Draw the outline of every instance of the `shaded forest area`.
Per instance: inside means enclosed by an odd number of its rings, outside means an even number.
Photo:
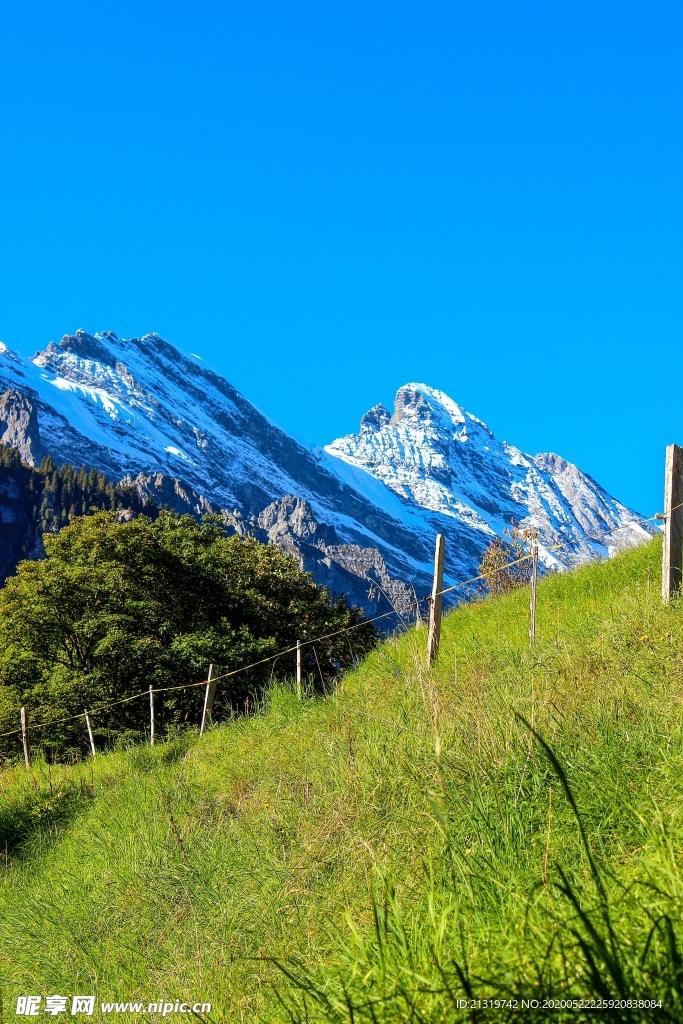
[[[112,483],[99,471],[83,467],[79,470],[70,465],[56,466],[48,455],[36,469],[24,464],[16,450],[0,445],[0,585],[15,572],[18,562],[23,558],[35,559],[44,557],[43,535],[56,533],[69,522],[69,517],[87,514],[93,508],[105,511],[128,510],[135,516],[143,511],[153,519],[159,512],[154,503],[141,497],[135,487]]]

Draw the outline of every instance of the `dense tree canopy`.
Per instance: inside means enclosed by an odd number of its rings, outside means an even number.
[[[155,699],[159,726],[196,721],[201,713],[203,688],[184,688],[205,678],[210,661],[227,672],[279,652],[297,642],[362,622],[362,614],[342,600],[336,602],[299,569],[298,562],[273,545],[263,545],[250,538],[227,537],[217,519],[199,521],[164,511],[154,520],[143,515],[124,523],[111,511],[75,519],[58,534],[45,536],[46,560],[22,563],[0,594],[0,732],[15,726],[18,706],[28,705],[34,721],[55,721],[91,707],[96,731],[101,739],[128,732],[142,736],[149,718],[145,700],[122,703],[105,712],[97,708],[152,687],[179,687]],[[373,626],[363,624],[304,650],[305,668],[319,686],[375,643]],[[257,697],[270,677],[293,674],[294,654],[289,654],[219,682],[214,709],[218,717],[243,708],[246,699]],[[44,734],[47,745],[58,751],[84,746],[83,720],[49,728]]]

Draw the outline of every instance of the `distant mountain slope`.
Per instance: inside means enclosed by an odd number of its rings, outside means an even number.
[[[487,427],[438,391],[412,383],[398,390],[394,415],[378,405],[363,418],[360,433],[336,440],[325,451],[299,443],[282,431],[196,356],[184,354],[154,334],[126,341],[109,332],[92,336],[80,330],[26,360],[0,346],[0,442],[17,448],[26,462],[34,465],[48,452],[56,461],[95,466],[115,482],[125,478],[144,495],[198,513],[209,507],[225,510],[232,527],[289,547],[318,578],[372,612],[386,610],[390,599],[406,612],[416,590],[422,597],[430,583],[434,535],[443,531],[447,538],[446,576],[450,584],[473,574],[486,544],[514,517],[519,522],[538,525],[545,565],[571,565],[647,536],[643,529],[624,526],[637,517],[577,469],[554,455],[530,456],[494,439]],[[555,554],[547,550],[562,541],[568,546]]]

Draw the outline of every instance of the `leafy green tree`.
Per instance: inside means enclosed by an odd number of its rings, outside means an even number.
[[[204,689],[190,686],[203,680],[210,661],[224,673],[268,658],[301,640],[358,626],[305,650],[305,669],[317,674],[320,685],[373,646],[376,634],[358,609],[349,608],[344,600],[336,601],[299,569],[298,562],[273,545],[263,545],[250,538],[228,537],[217,519],[197,520],[163,511],[153,520],[144,515],[120,523],[115,512],[98,512],[74,520],[58,534],[43,536],[47,557],[42,561],[21,563],[0,594],[0,722],[6,730],[21,703],[30,707],[34,721],[55,721],[91,708],[99,738],[112,738],[127,731],[142,736],[147,719],[147,702],[124,699],[149,688],[177,687],[155,700],[160,725],[198,721]],[[243,708],[245,700],[259,695],[270,676],[292,675],[296,657],[291,653],[226,678],[218,686],[214,708],[218,716]],[[47,743],[59,752],[84,746],[83,722],[57,724],[46,732]],[[98,712],[99,706],[120,700],[111,710]]]

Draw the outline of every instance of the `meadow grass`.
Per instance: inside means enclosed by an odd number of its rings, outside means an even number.
[[[96,994],[99,1000],[210,1000],[210,1020],[367,1022],[533,1019],[638,1021],[683,1019],[682,903],[683,795],[683,607],[659,602],[660,542],[655,542],[613,560],[545,580],[539,585],[536,646],[529,651],[527,590],[461,608],[445,617],[438,663],[426,670],[424,627],[386,641],[329,696],[298,701],[292,687],[274,686],[255,714],[197,734],[99,756],[94,763],[9,769],[0,776],[0,973],[8,1015],[18,994]],[[661,1000],[662,1009],[543,1010],[543,999]],[[468,998],[518,1001],[492,1010],[459,1005]],[[522,998],[542,1005],[524,1010]]]

